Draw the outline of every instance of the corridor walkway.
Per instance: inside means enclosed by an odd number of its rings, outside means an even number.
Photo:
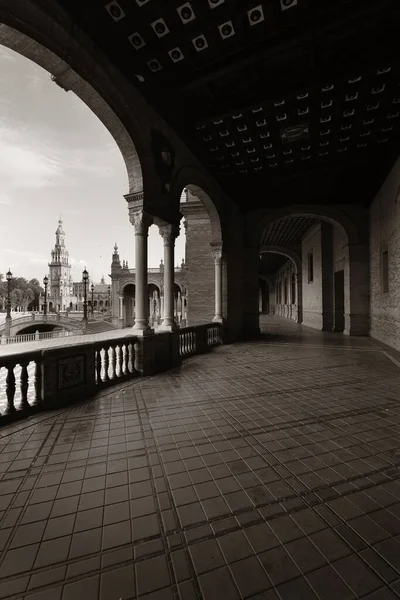
[[[400,596],[400,364],[372,340],[317,333],[281,319],[265,319],[262,324],[267,334],[258,342],[219,347],[211,353],[184,361],[183,368],[104,392],[96,400],[54,413],[44,413],[0,431],[0,550],[0,598],[39,600],[146,600],[276,600],[348,600],[352,599],[387,600]]]

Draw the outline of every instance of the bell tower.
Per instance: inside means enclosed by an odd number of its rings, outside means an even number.
[[[65,233],[63,227],[63,223],[60,216],[57,229],[55,233],[56,237],[56,242],[54,248],[51,253],[51,261],[49,264],[49,299],[53,304],[53,308],[57,310],[65,310],[70,304],[71,298],[73,294],[73,285],[71,273],[71,265],[69,261],[69,254],[65,246]]]

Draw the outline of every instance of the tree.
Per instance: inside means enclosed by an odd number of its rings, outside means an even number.
[[[24,310],[33,310],[40,305],[40,297],[43,292],[43,290],[38,280],[34,278],[29,281],[21,277],[16,277],[11,280],[10,287],[12,308],[20,308]],[[7,302],[8,284],[7,282],[0,279],[0,309],[5,311]],[[17,293],[13,294],[14,290]]]

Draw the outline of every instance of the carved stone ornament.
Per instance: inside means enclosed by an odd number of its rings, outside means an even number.
[[[211,247],[212,254],[216,262],[220,262],[222,259],[222,245],[218,244],[212,244]]]
[[[166,246],[175,244],[175,240],[179,235],[179,231],[180,229],[179,224],[167,224],[159,226],[159,231],[162,238],[163,238],[164,244]]]
[[[147,213],[141,210],[129,210],[129,218],[131,223],[134,227],[135,231],[135,235],[148,235],[148,230],[150,226],[151,226],[153,222],[153,218]]]
[[[138,204],[142,204],[144,199],[144,193],[145,192],[142,191],[138,192],[125,194],[124,197],[128,203]]]
[[[58,361],[58,389],[60,390],[83,384],[85,381],[85,359],[84,355],[80,355],[64,359]]]

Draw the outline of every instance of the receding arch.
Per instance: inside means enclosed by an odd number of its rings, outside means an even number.
[[[337,226],[346,235],[349,244],[354,245],[359,244],[362,238],[362,232],[350,216],[344,212],[334,207],[315,205],[289,205],[263,214],[258,216],[253,225],[256,230],[254,233],[254,239],[261,240],[264,233],[268,226],[277,221],[290,217],[303,217],[316,218],[322,220]]]
[[[302,260],[300,255],[293,250],[284,246],[274,245],[267,245],[260,245],[260,254],[266,253],[277,254],[284,256],[290,261],[294,268],[295,283],[296,293],[295,295],[296,299],[295,303],[291,302],[289,313],[290,313],[290,318],[293,318],[297,323],[301,323],[303,319],[303,301],[302,278]],[[292,278],[286,282],[286,288],[283,281],[279,283],[276,279],[274,286],[272,279],[268,277],[269,284],[274,291],[275,295],[276,304],[283,304],[282,300],[289,295],[292,300],[293,296],[292,290],[293,290]],[[297,308],[296,312],[292,315],[292,307],[294,303]],[[260,276],[267,280],[265,276],[261,275]],[[282,294],[282,286],[285,291]]]
[[[0,12],[0,44],[14,51],[37,64],[50,73],[54,82],[65,90],[74,92],[100,120],[113,137],[123,157],[126,167],[130,194],[143,192],[143,174],[137,146],[141,144],[139,129],[135,132],[135,142],[107,98],[107,102],[95,85],[95,76],[91,77],[93,81],[89,81],[90,77],[89,72],[93,69],[93,60],[86,54],[81,46],[75,47],[78,43],[71,34],[67,37],[61,28],[59,32],[64,41],[61,51],[54,52],[50,47],[50,43],[45,45],[38,41],[47,37],[51,29],[48,21],[46,34],[38,31],[38,27],[39,16],[29,21],[32,10],[31,5],[28,10],[23,10],[18,0],[14,0],[9,10],[2,6]],[[102,71],[102,75],[107,78],[108,97],[113,97],[113,88],[115,88],[115,97],[118,97],[118,91],[111,78]],[[75,57],[75,63],[83,66],[76,70],[69,63],[71,57]],[[51,27],[56,27],[55,22],[51,21]],[[28,8],[25,3],[23,8]],[[57,46],[60,47],[60,39]],[[54,30],[53,36],[57,35]]]
[[[148,281],[148,287],[151,286],[155,286],[153,287],[157,288],[158,293],[161,294],[161,285],[160,281],[154,280],[156,279],[149,278]]]
[[[223,237],[221,225],[222,217],[222,202],[219,201],[220,195],[210,182],[209,177],[196,168],[184,166],[176,174],[171,189],[171,194],[174,204],[179,207],[180,200],[182,193],[185,188],[189,189],[202,203],[210,219],[212,235],[212,244],[223,244]]]
[[[267,245],[262,245],[260,248],[260,253],[273,253],[282,255],[286,257],[294,264],[297,274],[301,274],[301,257],[294,251],[283,246]]]

